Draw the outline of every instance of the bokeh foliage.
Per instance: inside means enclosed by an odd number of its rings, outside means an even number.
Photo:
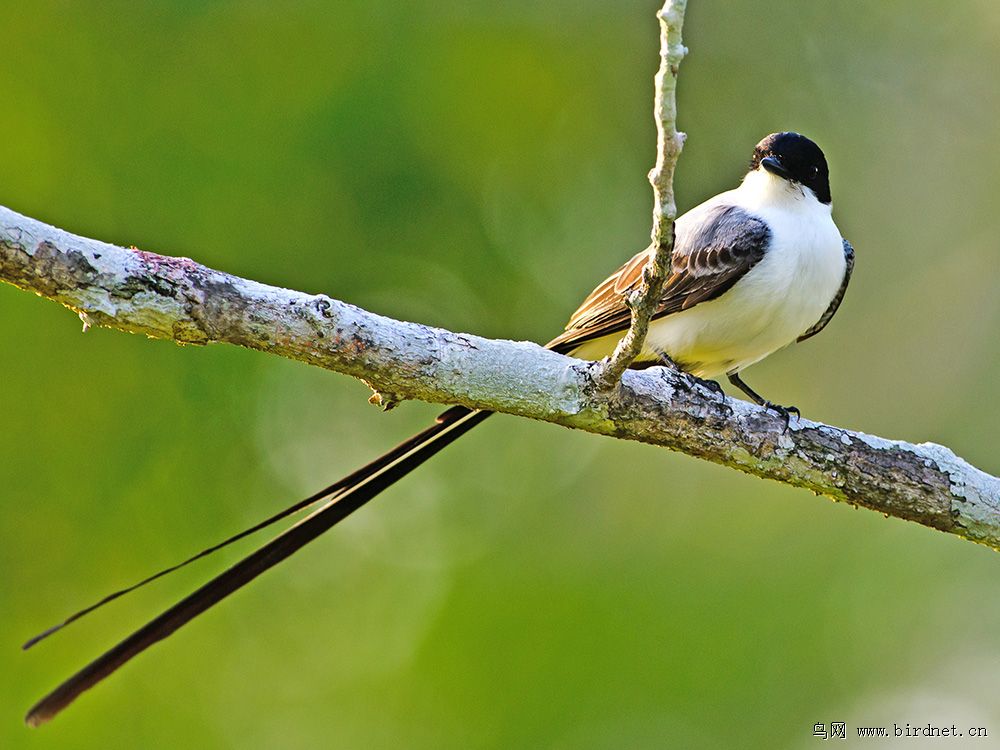
[[[36,735],[19,725],[24,709],[46,689],[224,564],[216,559],[116,605],[24,656],[16,648],[25,637],[107,590],[171,562],[339,476],[427,422],[434,408],[410,403],[384,416],[365,404],[365,388],[343,377],[231,347],[184,348],[107,331],[87,332],[61,307],[0,287],[0,501],[0,674],[0,747],[559,748],[806,746],[814,723],[956,722],[1000,732],[996,688],[1000,651],[999,560],[987,549],[666,452],[508,418],[497,419],[289,562],[142,657]],[[78,233],[194,259],[263,281],[328,294],[392,316],[500,337],[546,340],[596,281],[647,242],[651,196],[644,176],[653,161],[651,82],[657,61],[656,2],[372,2],[39,2],[1,5],[0,203]],[[736,183],[754,142],[774,129],[800,129],[822,144],[832,164],[835,216],[859,253],[854,282],[839,316],[821,336],[752,368],[747,379],[765,394],[816,418],[892,437],[943,442],[995,474],[997,470],[998,260],[1000,6],[991,0],[847,2],[691,0],[679,92],[680,126],[689,133],[676,184],[682,209]]]

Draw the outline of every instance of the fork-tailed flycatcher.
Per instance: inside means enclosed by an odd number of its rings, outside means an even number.
[[[672,268],[636,367],[665,363],[699,379],[725,376],[759,405],[778,411],[787,422],[793,407],[781,407],[764,400],[740,379],[742,370],[791,343],[811,337],[824,328],[838,309],[851,276],[855,254],[833,222],[827,162],[819,146],[800,134],[785,132],[768,135],[755,148],[749,170],[739,187],[715,196],[676,220]],[[322,502],[323,506],[159,616],[60,685],[32,708],[25,719],[34,726],[52,718],[83,692],[146,649],[308,543],[492,414],[455,406],[443,413],[433,425],[340,481],[249,529],[82,611],[29,642],[26,647],[104,603],[309,505]],[[583,359],[597,359],[609,355],[630,324],[630,313],[622,299],[639,284],[643,267],[651,255],[648,249],[636,255],[602,283],[583,302],[560,335],[547,344],[550,349]]]

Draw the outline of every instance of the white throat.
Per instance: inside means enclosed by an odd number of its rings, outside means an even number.
[[[790,209],[804,209],[809,212],[822,211],[828,214],[832,213],[832,204],[821,204],[812,189],[772,174],[762,167],[758,168],[747,173],[741,184],[735,191],[739,196],[739,203],[748,208],[784,207]]]

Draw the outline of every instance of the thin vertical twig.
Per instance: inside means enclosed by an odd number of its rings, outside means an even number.
[[[657,14],[660,24],[660,66],[655,77],[654,109],[658,136],[656,165],[648,175],[654,194],[652,243],[649,249],[650,258],[643,271],[641,285],[626,296],[625,301],[631,312],[630,328],[620,341],[599,375],[601,386],[614,388],[624,372],[641,352],[651,320],[659,305],[663,286],[669,272],[674,241],[674,224],[676,209],[673,188],[674,171],[686,137],[676,129],[676,88],[679,65],[688,51],[682,44],[682,29],[687,0],[667,0]]]

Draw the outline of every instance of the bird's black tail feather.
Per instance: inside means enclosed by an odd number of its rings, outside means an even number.
[[[255,525],[206,548],[178,563],[161,570],[129,586],[111,593],[94,603],[74,613],[59,623],[34,636],[23,644],[22,649],[27,650],[77,620],[119,598],[257,532],[289,516],[325,500],[329,501],[338,496],[411,450],[429,440],[442,430],[442,425],[469,413],[466,408],[455,407],[439,415],[434,425],[415,435],[373,461],[325,488],[263,520]]]
[[[50,720],[80,695],[150,646],[166,637],[198,615],[240,588],[317,537],[489,416],[492,412],[453,407],[441,415],[435,424],[335,484],[245,531],[131,587],[115,593],[28,642],[27,647],[104,603],[121,595],[314,503],[326,500],[323,506],[167,610],[65,681],[35,705],[26,716],[27,724],[36,726]]]

